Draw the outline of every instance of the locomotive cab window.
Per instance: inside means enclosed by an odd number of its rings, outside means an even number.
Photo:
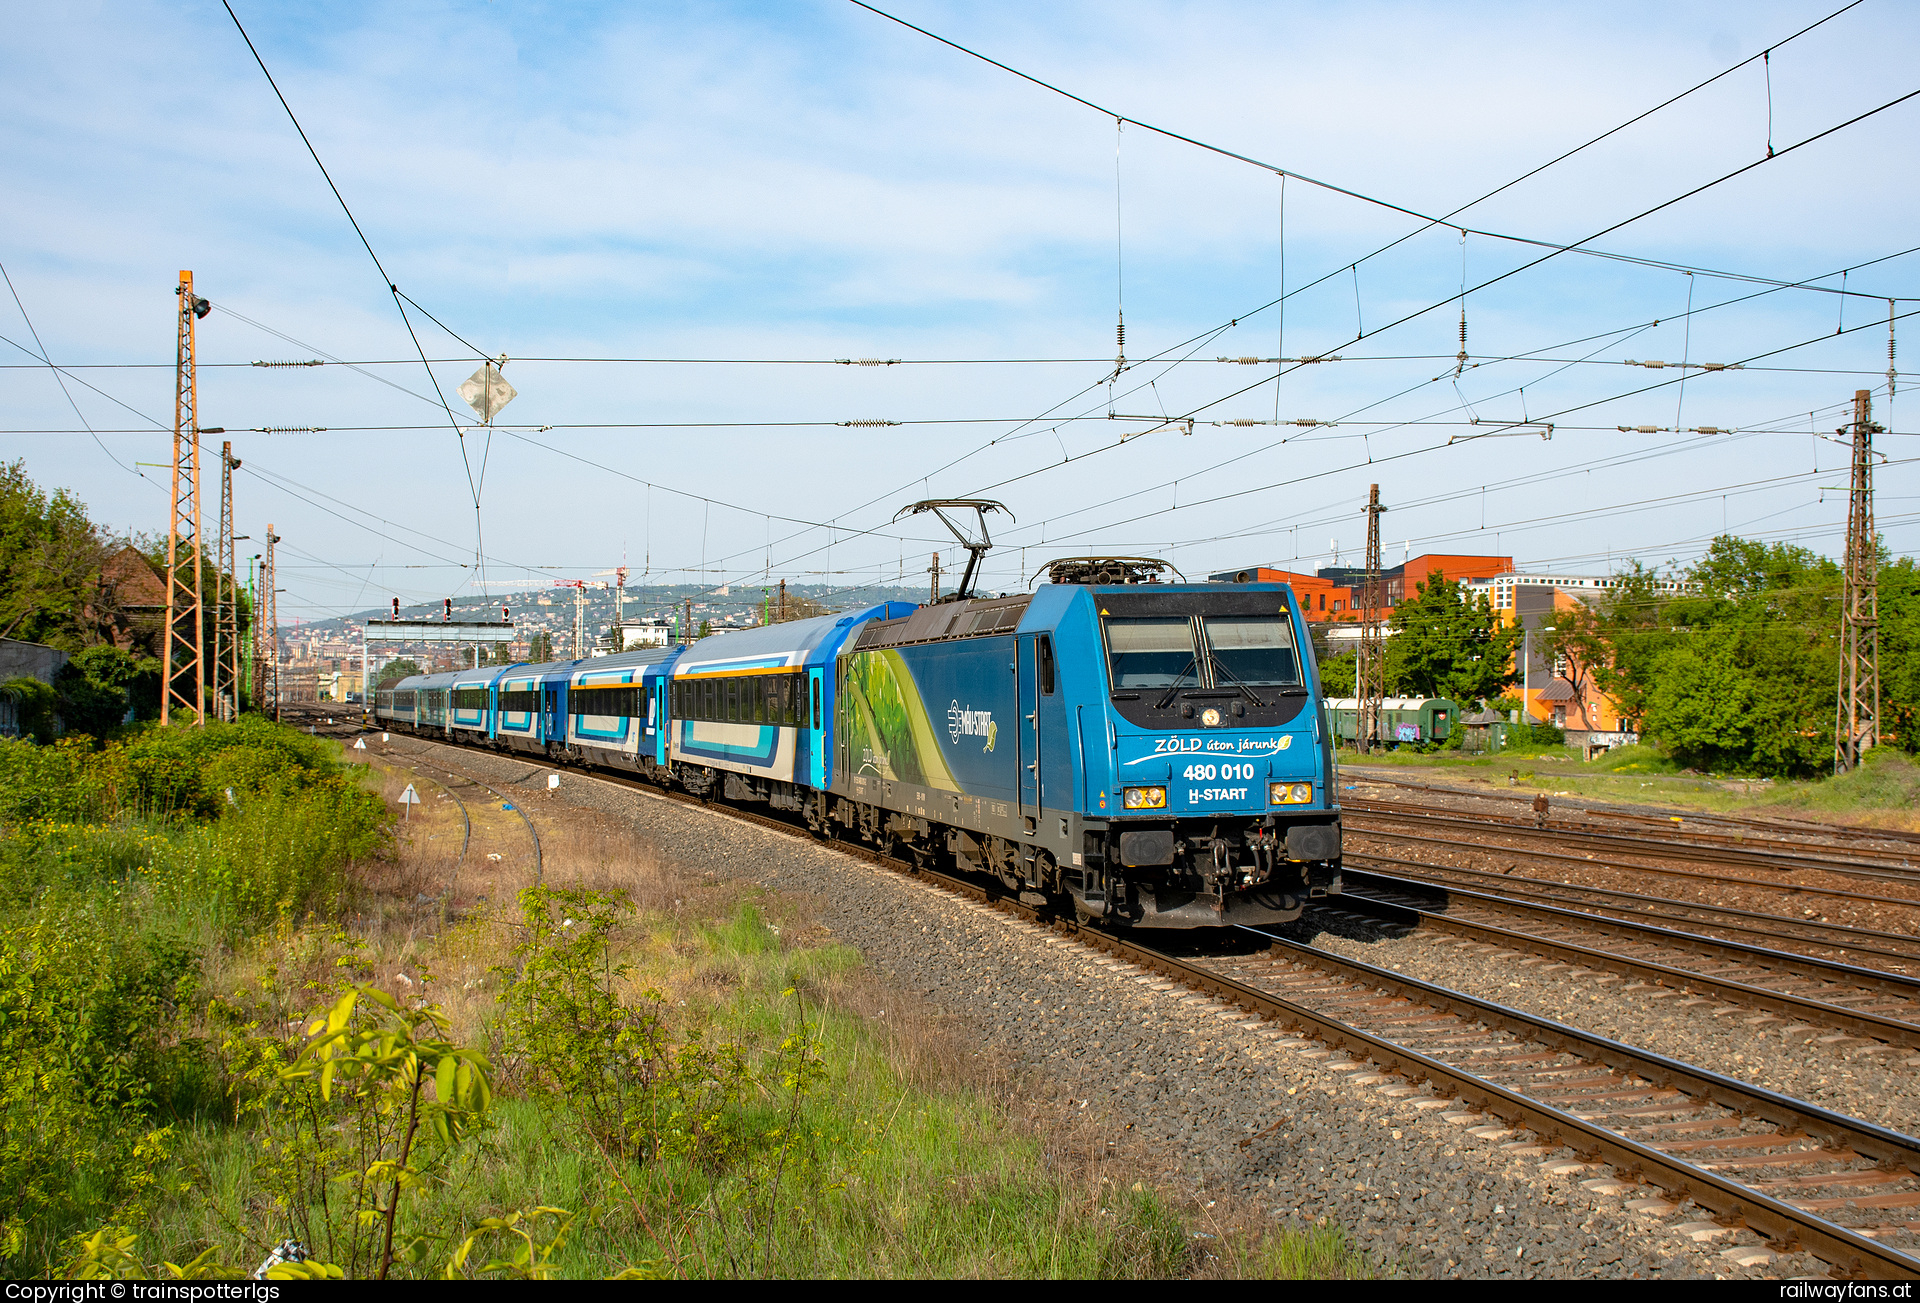
[[[1195,645],[1191,620],[1186,616],[1168,617],[1109,618],[1106,623],[1112,690],[1168,687],[1182,681],[1197,685]]]
[[[1300,668],[1289,620],[1282,615],[1230,615],[1202,617],[1216,680],[1222,684],[1241,683],[1251,686],[1299,686]]]
[[[1042,695],[1053,695],[1056,687],[1056,671],[1054,655],[1050,637],[1042,634],[1036,641],[1036,653],[1039,687]]]

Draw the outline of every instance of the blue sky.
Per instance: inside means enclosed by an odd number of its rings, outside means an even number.
[[[1367,484],[1381,483],[1390,561],[1421,550],[1511,553],[1524,566],[1573,572],[1690,558],[1723,527],[1835,550],[1845,524],[1843,449],[1815,438],[1863,386],[1887,420],[1885,297],[1920,295],[1920,253],[1849,273],[1851,296],[1774,287],[1920,246],[1914,215],[1917,98],[1600,238],[1595,249],[1763,279],[1760,283],[1567,254],[1466,296],[1471,365],[1455,378],[1460,292],[1541,255],[1537,246],[1434,227],[1371,259],[1420,222],[1179,143],[1072,103],[850,5],[234,5],[395,283],[479,351],[504,354],[519,395],[492,436],[481,497],[486,567],[475,567],[474,507],[456,438],[388,293],[221,6],[197,1],[23,9],[0,56],[0,256],[51,357],[126,406],[70,382],[85,420],[105,433],[89,438],[46,369],[5,344],[0,430],[0,451],[116,528],[162,529],[168,436],[174,277],[185,266],[217,308],[199,334],[202,370],[202,422],[233,432],[241,531],[286,538],[287,613],[306,617],[589,575],[627,560],[637,582],[918,581],[942,536],[892,513],[917,497],[988,493],[1011,508],[986,582],[1010,590],[1050,556],[1094,551],[1166,555],[1191,576],[1255,561],[1307,567],[1356,556]],[[1679,5],[939,4],[902,0],[892,12],[1124,114],[1422,213],[1444,213],[1782,39],[1841,4]],[[1476,230],[1562,243],[1581,239],[1765,156],[1778,150],[1920,87],[1920,20],[1909,6],[1873,0],[1457,219]],[[1879,515],[1897,552],[1920,546],[1911,435],[1904,394],[1892,403]],[[1013,364],[846,366],[540,361],[575,358],[1067,359]],[[416,314],[447,398],[477,357]],[[1732,362],[1769,353],[1748,370],[1678,377],[1625,360]],[[1285,372],[1211,360],[1279,351],[1343,359]],[[382,365],[268,371],[244,363],[321,355]],[[1107,386],[1122,284],[1132,367]],[[1735,428],[1733,436],[1620,433],[1618,425]],[[0,337],[33,345],[15,304],[0,298]],[[1524,416],[1554,431],[1460,441]],[[1197,417],[1192,431],[1106,415]]]

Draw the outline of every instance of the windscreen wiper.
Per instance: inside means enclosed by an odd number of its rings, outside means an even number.
[[[1254,693],[1251,687],[1228,667],[1223,660],[1216,656],[1211,658],[1216,674],[1222,674],[1240,688],[1256,708],[1264,708],[1266,703]]]
[[[1186,665],[1169,686],[1166,692],[1156,704],[1155,709],[1165,708],[1170,702],[1179,689],[1183,681],[1191,671],[1197,668],[1197,653],[1189,659]]]

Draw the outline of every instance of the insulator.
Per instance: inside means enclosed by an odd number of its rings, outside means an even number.
[[[1124,320],[1118,320],[1116,326],[1116,331],[1117,347],[1119,355],[1124,356],[1125,346],[1125,335]]]
[[[883,419],[856,419],[837,423],[843,427],[858,428],[871,428],[895,426],[900,422]]]
[[[1310,427],[1333,424],[1332,423],[1313,418],[1299,418],[1287,423],[1303,427]]]
[[[1257,365],[1261,363],[1262,359],[1252,356],[1242,356],[1233,360],[1238,364],[1243,365]]]
[[[1259,419],[1251,418],[1235,418],[1226,423],[1235,427],[1249,427],[1267,424],[1267,422]]]
[[[254,432],[270,434],[305,433],[316,433],[327,432],[328,427],[255,427]]]
[[[855,360],[854,364],[860,366],[880,366],[886,364],[883,359],[875,357],[860,358]]]
[[[1640,433],[1651,433],[1660,432],[1664,428],[1650,425],[1644,425],[1632,427],[1622,425],[1616,427],[1619,432]]]
[[[254,367],[273,369],[275,368],[314,367],[325,365],[320,359],[311,360],[253,360],[250,365]]]
[[[1706,435],[1715,435],[1725,433],[1729,434],[1733,433],[1733,429],[1725,429],[1718,427],[1707,426],[1705,427],[1694,427],[1690,432]]]

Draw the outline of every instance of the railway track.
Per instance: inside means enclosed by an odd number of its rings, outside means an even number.
[[[539,882],[543,877],[543,852],[538,833],[525,811],[495,788],[469,775],[458,774],[442,765],[437,767],[449,780],[484,790],[517,815],[530,839],[533,859],[534,881]],[[462,848],[453,870],[456,875],[471,842],[472,820],[467,805],[448,787],[447,792],[459,807],[465,826]],[[390,750],[383,758],[395,759],[404,767],[420,775],[427,772],[424,763],[410,763],[406,756],[394,757],[391,751],[392,741],[388,740],[385,744]],[[425,753],[416,753],[415,759],[421,758]]]
[[[1604,910],[1764,938],[1778,945],[1797,944],[1847,954],[1876,956],[1898,969],[1920,966],[1920,937],[1756,911],[1686,899],[1659,896],[1564,881],[1528,877],[1382,855],[1349,852],[1345,863],[1384,866],[1385,875],[1444,892],[1463,886],[1498,893],[1503,899],[1569,906],[1605,918]],[[1823,895],[1897,905],[1910,904],[1896,899],[1804,889],[1798,894]]]
[[[1349,832],[1403,835],[1406,828],[1464,830],[1560,847],[1623,855],[1780,872],[1815,870],[1854,878],[1920,884],[1920,870],[1911,856],[1878,860],[1815,854],[1810,849],[1798,850],[1746,848],[1725,844],[1730,838],[1710,842],[1684,837],[1659,838],[1570,827],[1562,820],[1540,829],[1531,819],[1515,816],[1434,811],[1396,803],[1350,797],[1342,798],[1342,820]],[[1607,860],[1613,867],[1639,869],[1646,866]],[[1535,849],[1498,848],[1518,853],[1535,854]]]
[[[1743,943],[1716,939],[1636,921],[1612,919],[1556,906],[1452,889],[1441,903],[1421,894],[1422,883],[1350,868],[1343,907],[1357,906],[1388,920],[1475,942],[1516,949],[1596,975],[1606,973],[1667,988],[1689,1008],[1695,1003],[1719,1003],[1761,1011],[1812,1041],[1828,1030],[1827,1044],[1857,1037],[1895,1046],[1920,1047],[1920,980]]]
[[[835,841],[835,850],[1059,930],[1111,962],[1160,975],[1297,1033],[1292,1048],[1397,1097],[1425,1096],[1415,1106],[1443,1108],[1482,1139],[1503,1140],[1519,1155],[1545,1158],[1548,1170],[1564,1173],[1609,1163],[1617,1175],[1589,1183],[1626,1189],[1647,1184],[1666,1195],[1639,1206],[1671,1209],[1698,1204],[1712,1219],[1676,1228],[1703,1241],[1746,1225],[1782,1251],[1807,1249],[1845,1276],[1920,1278],[1920,1221],[1899,1220],[1900,1210],[1920,1207],[1920,1140],[1533,1015],[1261,932],[1264,956],[1193,959],[1048,917],[996,888],[892,859],[866,847]],[[811,841],[813,834],[782,820],[668,791],[628,776],[592,773],[592,780],[629,788]]]
[[[1853,826],[1787,818],[1765,819],[1695,810],[1664,814],[1583,799],[1576,808],[1586,819],[1596,816],[1674,833],[1674,824],[1693,825],[1682,834],[1745,846],[1775,841],[1784,846],[1820,850],[1834,843],[1856,845],[1881,842],[1881,846],[1865,846],[1864,854],[1885,858],[1920,856],[1920,833],[1896,829]],[[1369,785],[1387,786],[1497,804],[1530,802],[1531,796],[1519,793],[1425,784],[1385,776],[1377,771],[1344,766],[1342,771]],[[1732,830],[1716,838],[1701,831],[1711,826]]]

